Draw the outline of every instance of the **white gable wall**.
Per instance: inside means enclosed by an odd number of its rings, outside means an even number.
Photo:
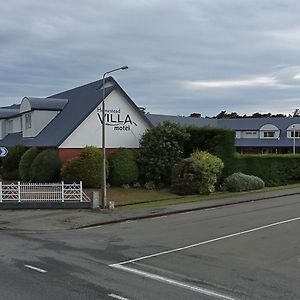
[[[135,109],[130,104],[120,91],[114,90],[105,98],[106,122],[106,148],[117,148],[121,147],[130,148],[139,148],[139,140],[141,136],[149,127],[145,121]],[[102,125],[99,116],[102,118],[101,108],[103,104],[100,104],[71,134],[58,148],[83,148],[86,146],[94,146],[100,148],[102,147]]]
[[[58,111],[37,110],[36,110],[25,113],[23,113],[22,117],[23,137],[35,137],[58,115],[59,111]],[[30,128],[26,128],[25,119],[25,115],[30,113],[31,117],[31,126]]]

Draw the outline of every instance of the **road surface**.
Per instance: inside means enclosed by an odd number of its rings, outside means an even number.
[[[0,281],[1,299],[11,300],[44,299],[114,299],[127,300],[204,299],[300,299],[300,199],[298,195],[274,199],[160,217],[78,230],[43,232],[34,232],[4,230],[0,231],[1,240],[0,261]]]

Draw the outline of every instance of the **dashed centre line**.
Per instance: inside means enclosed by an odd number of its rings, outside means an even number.
[[[25,264],[27,265],[24,265],[25,267],[36,271],[42,273],[46,273],[47,271],[43,269],[33,266],[29,265]]]
[[[107,296],[114,298],[114,299],[123,300],[128,300],[130,299],[114,294],[110,294]]]

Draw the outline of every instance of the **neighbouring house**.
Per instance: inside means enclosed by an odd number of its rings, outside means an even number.
[[[119,147],[132,148],[138,148],[140,138],[146,130],[166,120],[184,125],[209,126],[228,128],[236,132],[235,146],[238,152],[245,153],[288,153],[300,149],[300,117],[286,118],[263,118],[221,119],[201,118],[200,114],[187,117],[150,114],[145,114],[130,98],[126,93],[111,76],[105,79],[105,88],[100,80],[44,98],[24,97],[19,105],[14,105],[0,108],[0,146],[8,147],[17,144],[22,144],[26,147],[50,148],[56,149],[62,162],[79,154],[82,148],[91,145],[102,148],[102,113],[103,87],[106,108],[106,147],[109,152]]]

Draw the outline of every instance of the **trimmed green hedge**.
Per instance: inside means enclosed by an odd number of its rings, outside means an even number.
[[[101,186],[102,178],[102,167],[103,157],[101,152],[98,148],[91,146],[86,146],[82,151],[80,155],[69,160],[64,164],[61,170],[61,179],[67,183],[72,183],[82,181],[84,187],[98,188]],[[108,163],[106,166],[107,175],[108,173]]]
[[[133,151],[129,149],[124,148],[120,148],[112,152],[108,159],[110,168],[109,178],[109,182],[113,185],[118,186],[125,184],[131,184],[137,181],[139,173],[138,168]]]
[[[184,143],[184,156],[187,157],[192,153],[197,150],[206,151],[218,157],[222,160],[224,164],[224,168],[221,176],[223,180],[224,179],[231,174],[235,172],[234,162],[235,162],[234,156],[235,150],[235,133],[233,130],[221,128],[207,126],[201,127],[193,126],[189,126],[186,128],[190,138]]]
[[[20,176],[23,181],[29,181],[30,179],[30,168],[33,162],[36,157],[40,152],[40,151],[38,148],[34,147],[29,149],[22,155],[19,165],[19,172]]]
[[[19,144],[16,144],[16,145],[9,147],[7,156],[3,157],[2,160],[2,169],[3,167],[2,173],[4,179],[14,180],[20,178],[19,171],[19,163],[21,159],[21,158],[26,150],[24,146]]]
[[[29,172],[30,181],[35,182],[41,183],[46,182],[54,182],[58,180],[59,180],[60,171],[61,165],[61,163],[56,151],[51,149],[46,149],[48,150],[44,150],[37,155],[31,165]]]
[[[261,178],[265,182],[266,186],[273,186],[284,185],[295,182],[300,181],[300,155],[294,155],[290,154],[282,155],[240,155],[236,154],[235,159],[235,172],[240,172],[257,176]]]

